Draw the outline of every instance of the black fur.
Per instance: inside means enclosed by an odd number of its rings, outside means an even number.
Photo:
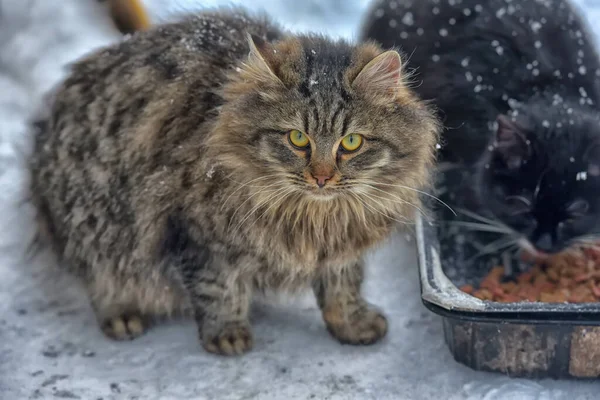
[[[402,0],[374,2],[365,24],[362,38],[375,40],[387,47],[396,46],[411,55],[408,68],[417,69],[419,84],[416,90],[424,100],[433,100],[439,109],[446,128],[441,156],[442,161],[464,169],[471,168],[474,172],[465,179],[476,179],[473,195],[477,212],[492,217],[544,252],[556,252],[585,237],[600,233],[600,150],[600,127],[598,115],[600,63],[592,36],[574,7],[566,0]],[[451,192],[449,199],[458,201]]]

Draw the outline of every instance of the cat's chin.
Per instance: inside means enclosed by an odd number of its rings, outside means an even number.
[[[312,200],[321,201],[330,201],[336,198],[338,193],[334,193],[336,192],[330,190],[316,189],[317,190],[313,190],[309,191],[308,195]]]

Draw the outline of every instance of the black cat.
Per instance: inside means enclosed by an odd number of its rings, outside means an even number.
[[[574,243],[600,238],[600,120],[598,111],[600,98],[600,62],[592,35],[573,5],[565,0],[387,0],[374,2],[365,23],[362,38],[377,41],[387,47],[399,47],[409,58],[408,68],[416,69],[419,86],[415,88],[423,99],[432,100],[439,109],[446,128],[440,161],[459,168],[463,182],[445,195],[453,202],[476,213],[469,213],[476,221],[463,225],[475,230],[500,233],[507,236],[482,249],[489,252],[518,245],[540,255],[559,251]]]

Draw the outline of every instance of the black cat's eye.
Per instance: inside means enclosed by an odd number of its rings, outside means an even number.
[[[572,202],[567,206],[566,210],[567,214],[571,217],[580,217],[585,215],[589,209],[589,204],[586,200],[580,199]]]
[[[532,207],[532,204],[530,200],[523,196],[507,196],[505,199],[505,203],[510,210],[510,214],[513,216],[530,212]]]

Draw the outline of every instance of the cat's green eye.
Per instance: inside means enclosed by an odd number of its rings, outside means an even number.
[[[291,130],[289,133],[289,140],[292,145],[296,147],[301,149],[305,148],[310,144],[309,139],[307,135],[301,131],[297,130]]]
[[[341,142],[341,145],[344,150],[348,152],[353,152],[358,150],[362,145],[363,141],[363,137],[359,134],[349,134],[344,137]]]

